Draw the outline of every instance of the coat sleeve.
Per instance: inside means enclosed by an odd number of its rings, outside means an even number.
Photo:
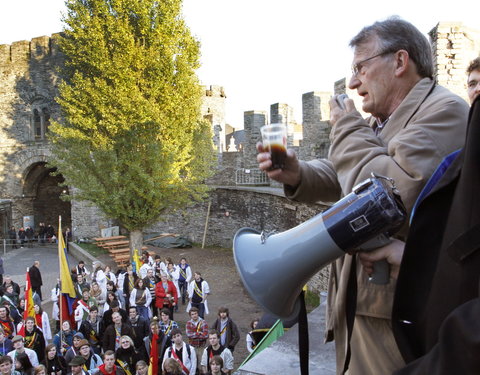
[[[394,375],[419,375],[426,374],[433,375],[466,374],[480,374],[480,297],[463,304],[453,311],[445,320],[440,329],[438,343],[427,354],[394,373]]]

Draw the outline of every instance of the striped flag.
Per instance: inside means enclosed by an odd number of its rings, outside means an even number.
[[[60,270],[60,290],[58,302],[59,303],[60,317],[61,322],[65,320],[69,320],[71,324],[74,324],[73,311],[73,304],[76,298],[76,295],[66,256],[66,247],[61,227],[61,216],[59,216],[58,239],[58,251]]]
[[[148,375],[157,375],[158,373],[158,360],[159,362],[158,353],[158,333],[154,333],[152,336],[151,342],[150,357],[149,362]]]
[[[26,278],[25,293],[25,309],[23,315],[23,323],[20,330],[19,330],[18,334],[25,337],[25,321],[28,317],[32,317],[35,318],[35,314],[33,296],[31,286],[30,275],[27,268]]]

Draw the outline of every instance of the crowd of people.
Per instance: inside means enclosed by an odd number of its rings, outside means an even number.
[[[41,245],[49,243],[55,243],[57,239],[56,236],[56,231],[54,227],[50,224],[46,225],[42,222],[40,222],[36,230],[29,226],[19,228],[17,232],[15,226],[11,226],[8,231],[9,245],[13,248],[22,248],[25,246],[31,246],[35,243]],[[66,228],[63,234],[67,241],[71,241],[72,235],[70,228]]]
[[[0,370],[13,371],[28,375],[45,372],[57,375],[72,374],[76,375],[102,373],[106,375],[114,374],[145,375],[151,360],[152,342],[156,338],[156,357],[159,374],[231,374],[233,367],[233,352],[240,338],[239,329],[229,315],[229,308],[220,306],[217,318],[210,326],[205,319],[208,309],[209,284],[198,271],[194,273],[184,257],[177,265],[169,258],[153,257],[145,250],[141,258],[141,266],[130,264],[113,272],[111,268],[95,261],[90,270],[82,260],[71,271],[76,298],[69,316],[60,316],[60,284],[51,290],[53,305],[51,328],[49,315],[41,307],[41,298],[36,295],[35,316],[22,321],[24,302],[24,296],[20,296],[20,287],[6,274],[2,288],[0,311]],[[174,318],[180,304],[188,313],[190,318],[183,328]],[[52,336],[52,327],[56,333]]]

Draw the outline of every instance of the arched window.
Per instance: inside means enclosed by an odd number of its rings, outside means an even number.
[[[48,107],[37,107],[33,109],[33,116],[32,120],[33,132],[35,140],[41,140],[45,139],[45,134],[47,133],[50,122],[50,112]]]

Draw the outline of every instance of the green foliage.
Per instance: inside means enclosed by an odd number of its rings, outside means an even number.
[[[166,208],[185,206],[204,197],[207,189],[203,182],[211,174],[213,158],[210,124],[201,118],[200,110],[202,90],[195,72],[199,65],[199,44],[191,35],[181,16],[181,0],[67,0],[66,31],[60,42],[60,47],[66,58],[57,100],[62,110],[62,120],[51,125],[54,159],[53,163],[66,179],[67,183],[77,188],[75,199],[91,201],[105,212],[107,216],[118,219],[128,230],[138,230],[153,223]]]

